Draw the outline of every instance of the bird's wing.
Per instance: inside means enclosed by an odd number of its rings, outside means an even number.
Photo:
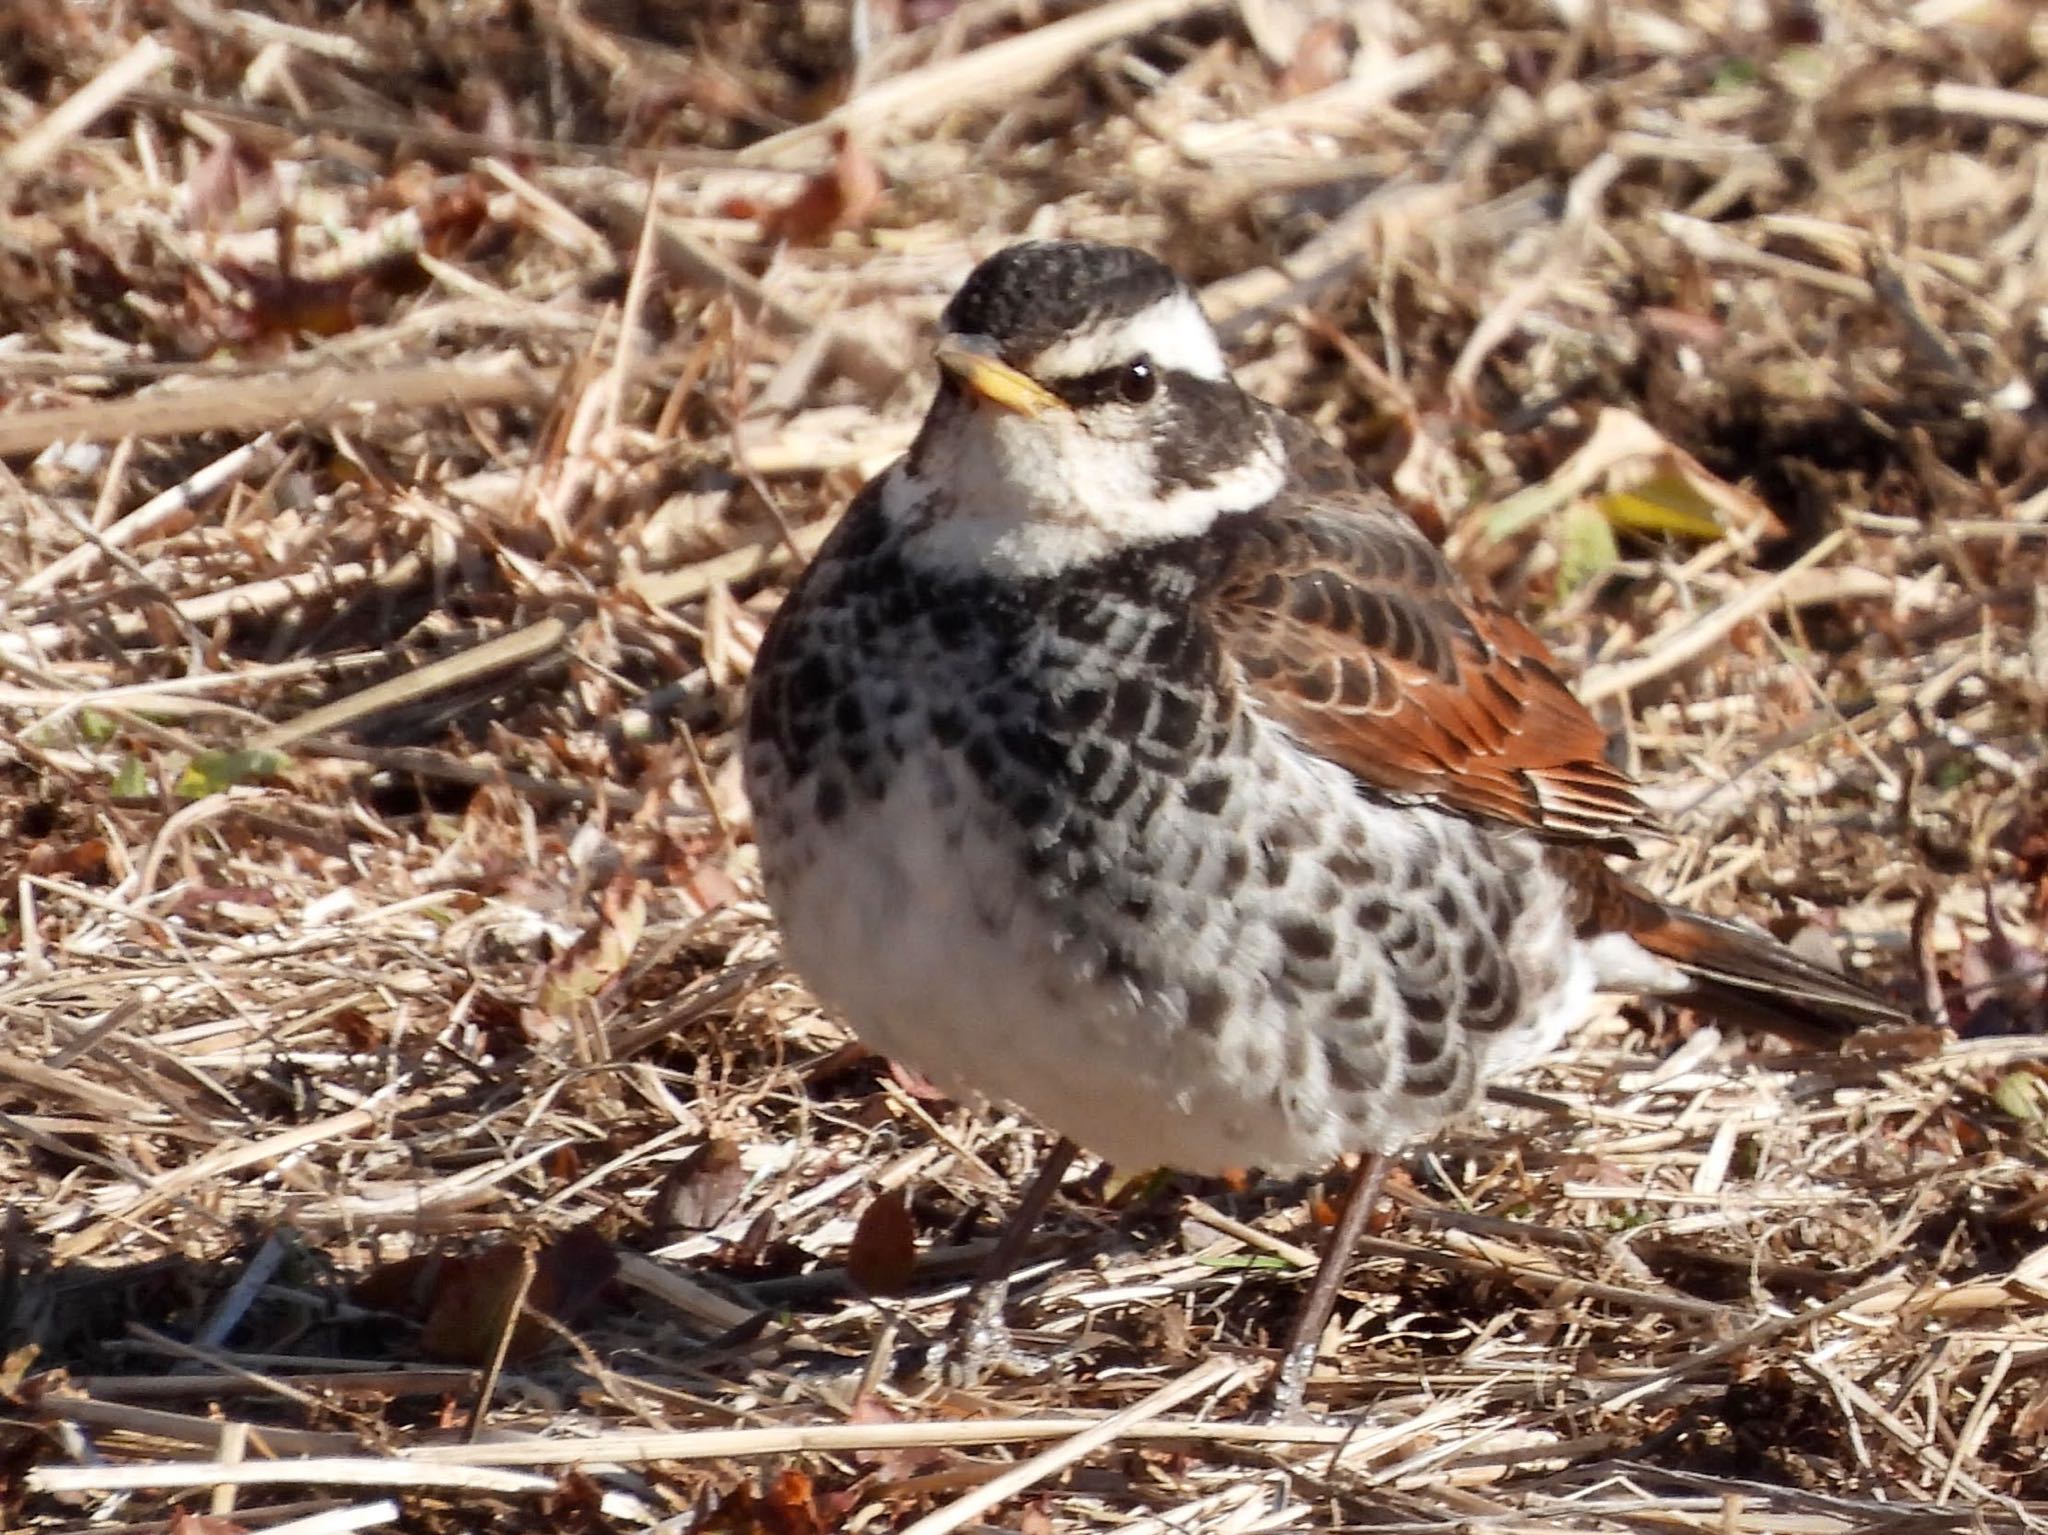
[[[1220,581],[1212,589],[1213,621],[1261,707],[1307,748],[1340,765],[1371,790],[1481,819],[1524,827],[1558,840],[1621,845],[1656,829],[1629,776],[1606,761],[1607,733],[1561,681],[1542,642],[1512,614],[1474,598],[1426,539],[1393,508],[1361,501],[1356,490],[1347,496],[1288,493],[1263,511],[1236,520],[1224,540]]]

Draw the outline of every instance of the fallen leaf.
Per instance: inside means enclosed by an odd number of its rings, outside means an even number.
[[[243,348],[303,336],[329,338],[349,333],[362,321],[357,301],[365,285],[359,273],[332,279],[304,279],[285,272],[264,272],[225,262],[218,269],[239,292],[240,306],[200,302],[195,294],[193,308],[207,321],[222,344]]]
[[[244,782],[281,777],[290,760],[282,753],[268,749],[245,748],[230,750],[210,750],[199,753],[183,768],[172,790],[181,799],[195,800],[219,793]]]
[[[545,1174],[550,1181],[564,1183],[572,1181],[582,1172],[582,1158],[573,1144],[563,1144],[551,1151],[544,1160]]]
[[[668,1173],[653,1203],[658,1219],[666,1225],[694,1231],[708,1230],[722,1223],[733,1210],[751,1179],[742,1163],[740,1147],[735,1140],[715,1136],[702,1143]]]
[[[2028,1070],[2021,1069],[2005,1073],[1993,1087],[1991,1095],[1995,1103],[2007,1114],[2037,1131],[2048,1126],[2048,1081]]]
[[[538,1321],[523,1315],[511,1325],[511,1311],[533,1287],[527,1273],[528,1251],[522,1243],[502,1242],[470,1255],[451,1258],[440,1268],[431,1305],[422,1326],[417,1346],[425,1357],[455,1365],[486,1366],[494,1359],[509,1323],[513,1331],[504,1356],[509,1360],[528,1357],[543,1345],[548,1334]]]
[[[1104,1203],[1116,1208],[1129,1208],[1151,1198],[1168,1184],[1174,1175],[1170,1169],[1158,1167],[1143,1168],[1128,1173],[1112,1167],[1103,1183],[1101,1196]]]
[[[1617,407],[1604,407],[1586,441],[1544,480],[1502,500],[1487,511],[1481,525],[1487,537],[1498,541],[1563,512],[1590,495],[1613,526],[1635,531],[1671,533],[1708,541],[1723,536],[1725,528],[1737,528],[1757,539],[1777,539],[1787,532],[1783,522],[1757,497],[1720,479],[1640,417]]]
[[[899,1449],[869,1449],[852,1451],[852,1457],[856,1463],[873,1468],[875,1482],[886,1483],[901,1481],[933,1465],[946,1463],[954,1458],[954,1452],[941,1446],[911,1446]],[[856,1398],[848,1417],[850,1423],[864,1425],[891,1424],[908,1420],[905,1414],[871,1395]]]
[[[32,1342],[20,1345],[10,1351],[0,1363],[0,1396],[15,1397],[40,1354],[40,1346]]]
[[[812,1480],[800,1470],[788,1468],[776,1473],[761,1492],[744,1482],[727,1491],[703,1521],[693,1527],[703,1535],[822,1535],[830,1527],[822,1520]]]
[[[2021,1442],[2036,1440],[2048,1435],[2048,1382],[2034,1390],[2031,1398],[2014,1417],[2011,1432],[2015,1439]]]
[[[617,1275],[618,1263],[612,1245],[588,1227],[567,1231],[532,1252],[532,1277],[525,1278],[528,1248],[522,1241],[501,1241],[471,1253],[417,1256],[372,1270],[352,1288],[352,1297],[360,1304],[416,1320],[421,1324],[419,1348],[424,1355],[446,1363],[481,1366],[493,1360],[511,1311],[524,1291],[522,1312],[531,1311],[571,1326],[585,1316]],[[522,1315],[514,1327],[506,1358],[527,1359],[549,1344],[553,1331],[536,1315]]]
[[[646,894],[637,882],[623,878],[606,887],[600,903],[601,921],[549,964],[536,992],[536,1005],[545,1013],[562,1014],[601,995],[624,973],[645,929]]]
[[[1712,316],[1670,306],[1646,306],[1637,313],[1637,321],[1647,330],[1666,339],[1704,351],[1718,348],[1726,338],[1726,327]]]
[[[827,170],[807,180],[789,202],[765,214],[760,220],[763,239],[803,245],[819,243],[837,229],[862,227],[880,202],[884,188],[882,174],[872,159],[843,128],[834,132],[834,162]]]
[[[1715,513],[1715,503],[1700,492],[1695,482],[1683,474],[1667,468],[1621,490],[1610,491],[1596,503],[1612,527],[1643,533],[1666,533],[1700,542],[1713,542],[1725,532]]]
[[[109,783],[108,790],[110,798],[117,800],[141,800],[152,796],[153,790],[146,770],[140,759],[132,755],[123,757]]]
[[[902,1090],[915,1100],[922,1102],[944,1102],[949,1095],[911,1068],[895,1060],[889,1060],[887,1064],[888,1075]]]
[[[247,1535],[248,1527],[226,1517],[207,1514],[199,1514],[184,1508],[174,1510],[167,1527],[168,1535]]]
[[[1327,1229],[1334,1228],[1341,1216],[1340,1204],[1318,1189],[1309,1199],[1307,1208],[1311,1223],[1318,1228]]]
[[[887,1190],[875,1196],[861,1216],[848,1250],[847,1270],[854,1283],[869,1295],[893,1296],[903,1294],[911,1283],[917,1258],[915,1230],[901,1193]]]
[[[540,1505],[546,1520],[545,1528],[551,1531],[596,1531],[615,1527],[603,1508],[604,1488],[581,1468],[571,1467],[562,1474],[555,1487],[541,1496]]]
[[[1570,593],[1596,579],[1614,566],[1620,557],[1612,522],[1590,502],[1579,502],[1568,509],[1558,525],[1559,585],[1561,593]]]
[[[109,847],[104,838],[89,838],[78,842],[51,840],[38,842],[30,847],[25,862],[26,872],[41,877],[62,876],[82,881],[101,882],[109,875]]]
[[[1349,71],[1354,40],[1353,28],[1344,20],[1332,17],[1320,20],[1306,27],[1295,47],[1292,58],[1275,83],[1275,94],[1282,99],[1292,99],[1321,90],[1343,79]]]
[[[763,1208],[756,1213],[737,1242],[728,1244],[720,1259],[731,1268],[739,1270],[759,1270],[768,1263],[770,1254],[777,1249],[779,1225],[773,1208]]]
[[[208,230],[252,226],[275,215],[281,193],[271,157],[225,132],[192,170],[185,180],[185,213],[191,227]]]
[[[537,1258],[535,1286],[528,1302],[562,1324],[572,1326],[587,1318],[615,1281],[620,1267],[614,1246],[593,1227],[585,1225],[561,1233],[542,1247]]]

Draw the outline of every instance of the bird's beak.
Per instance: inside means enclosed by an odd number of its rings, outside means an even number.
[[[1051,408],[1064,408],[1064,402],[1052,391],[967,338],[953,337],[940,344],[935,351],[936,361],[977,397],[998,407],[1032,418]]]

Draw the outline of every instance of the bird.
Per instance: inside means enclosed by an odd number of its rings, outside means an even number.
[[[1601,991],[1656,996],[1832,1033],[1905,1016],[1869,989],[1752,928],[1668,904],[1615,866],[1662,829],[1532,628],[1466,585],[1413,521],[1305,422],[1239,387],[1195,293],[1165,262],[1130,246],[1035,240],[997,250],[972,271],[941,312],[933,402],[908,452],[862,488],[772,617],[753,663],[740,747],[763,883],[793,971],[867,1045],[956,1094],[1014,1105],[1058,1135],[949,1332],[969,1372],[999,1340],[1007,1274],[1080,1147],[1126,1170],[1311,1172],[1355,1158],[1347,1201],[1267,1393],[1276,1414],[1296,1416],[1348,1256],[1393,1155],[1471,1109],[1489,1082],[1555,1049]]]

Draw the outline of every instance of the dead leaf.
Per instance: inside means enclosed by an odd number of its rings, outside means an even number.
[[[372,1268],[350,1287],[350,1298],[363,1307],[416,1319],[424,1315],[440,1268],[451,1260],[447,1254],[420,1254]]]
[[[721,1262],[735,1270],[758,1270],[766,1264],[778,1243],[779,1225],[773,1208],[764,1208],[756,1213],[737,1242],[729,1244],[721,1254]]]
[[[200,160],[185,183],[185,212],[188,223],[195,229],[214,230],[235,227],[255,227],[277,213],[280,189],[271,157],[225,133]]]
[[[617,1277],[619,1265],[614,1245],[590,1225],[569,1229],[544,1245],[538,1256],[534,1289],[528,1302],[565,1326],[574,1326],[586,1319]]]
[[[0,1363],[0,1396],[13,1397],[20,1392],[23,1382],[40,1354],[40,1346],[34,1343],[25,1343],[11,1350]]]
[[[1321,90],[1343,79],[1349,71],[1355,38],[1350,24],[1335,17],[1320,20],[1307,27],[1294,48],[1293,57],[1275,83],[1275,93],[1282,99],[1291,99]]]
[[[646,897],[638,882],[622,878],[607,886],[600,900],[601,921],[581,937],[549,965],[536,991],[536,1004],[545,1013],[561,1015],[600,996],[624,973],[645,929]]]
[[[1115,1208],[1131,1208],[1154,1196],[1170,1182],[1174,1175],[1170,1169],[1157,1167],[1143,1168],[1128,1172],[1112,1167],[1103,1182],[1101,1197],[1104,1203]]]
[[[1695,482],[1684,474],[1667,469],[1651,475],[1623,489],[1610,491],[1595,504],[1614,528],[1645,533],[1666,533],[1704,543],[1720,538],[1723,529],[1716,517],[1716,503],[1701,492]]]
[[[555,1487],[541,1496],[540,1503],[546,1519],[546,1528],[555,1532],[608,1529],[614,1527],[603,1509],[604,1488],[580,1468],[572,1467],[563,1473]]]
[[[854,1450],[851,1457],[859,1464],[873,1468],[875,1481],[884,1484],[901,1481],[933,1465],[946,1463],[954,1458],[954,1451],[938,1446],[913,1446],[900,1449]],[[848,1416],[848,1422],[865,1425],[890,1424],[908,1420],[904,1414],[872,1396],[861,1396],[856,1399]]]
[[[174,1510],[168,1524],[168,1535],[247,1535],[248,1527],[234,1520],[217,1515],[201,1514],[181,1507]]]
[[[891,1296],[903,1294],[911,1283],[917,1259],[915,1230],[901,1193],[892,1190],[879,1193],[869,1204],[858,1222],[847,1256],[847,1271],[857,1287],[871,1295]]]
[[[834,132],[834,164],[824,172],[807,180],[789,202],[765,214],[760,221],[763,239],[801,245],[818,243],[838,229],[862,227],[881,201],[884,185],[880,169],[844,128]]]
[[[704,1535],[823,1535],[831,1527],[823,1520],[811,1478],[798,1469],[787,1468],[775,1474],[764,1490],[757,1493],[752,1485],[743,1482],[726,1493],[696,1529]]]
[[[547,1178],[552,1182],[566,1183],[574,1180],[582,1170],[582,1158],[573,1144],[563,1144],[550,1152],[544,1160],[544,1167]]]
[[[744,898],[744,891],[737,881],[723,869],[710,862],[698,862],[689,872],[686,882],[689,893],[695,898],[698,912],[705,913],[735,903]]]
[[[472,1255],[449,1258],[438,1272],[431,1305],[421,1328],[418,1347],[425,1356],[448,1364],[487,1366],[496,1356],[513,1308],[532,1287],[527,1270],[529,1259],[524,1243],[501,1242]],[[545,1344],[547,1332],[535,1319],[521,1315],[505,1352],[507,1360],[527,1358]]]
[[[1929,1060],[1938,1057],[1950,1044],[1949,1031],[1939,1026],[1906,1025],[1897,1027],[1861,1029],[1843,1039],[1840,1049],[1847,1056],[1877,1058],[1902,1056],[1910,1060]]]
[[[2014,1417],[2011,1431],[2014,1438],[2022,1442],[2034,1441],[2048,1435],[2048,1383],[2035,1390],[2030,1399]]]
[[[1635,530],[1671,533],[1704,541],[1722,536],[1725,528],[1734,527],[1761,541],[1780,538],[1787,532],[1781,520],[1758,498],[1716,476],[1637,415],[1617,407],[1604,407],[1586,441],[1543,481],[1502,500],[1484,515],[1485,536],[1499,541],[1562,512],[1600,488],[1595,504],[1614,526]]]
[[[357,1303],[420,1321],[420,1352],[446,1363],[482,1366],[493,1359],[524,1280],[524,1309],[572,1326],[585,1316],[617,1275],[618,1263],[610,1243],[588,1227],[567,1231],[533,1252],[531,1280],[524,1279],[528,1248],[524,1242],[501,1241],[472,1253],[418,1256],[371,1270],[351,1291]],[[553,1333],[538,1316],[521,1315],[508,1348],[507,1359],[529,1358],[549,1343]]]
[[[1558,584],[1560,592],[1568,594],[1596,579],[1612,568],[1620,558],[1612,521],[1591,503],[1581,502],[1569,507],[1558,525],[1556,541],[1559,558]]]
[[[699,1145],[667,1174],[654,1202],[657,1220],[666,1225],[692,1231],[708,1230],[722,1223],[733,1210],[748,1184],[750,1176],[742,1164],[738,1142],[715,1136]]]
[[[43,877],[58,876],[94,883],[105,882],[110,876],[108,843],[102,838],[89,838],[74,844],[53,840],[37,843],[29,849],[25,862],[26,872]]]
[[[1637,313],[1637,321],[1647,331],[1679,344],[1691,346],[1703,352],[1716,349],[1725,341],[1726,327],[1713,317],[1688,310],[1665,306],[1646,306]]]

